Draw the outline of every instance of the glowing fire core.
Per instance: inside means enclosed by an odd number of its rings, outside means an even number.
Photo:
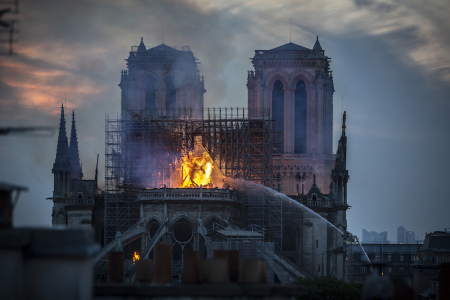
[[[139,260],[140,258],[140,254],[139,253],[135,251],[134,254],[133,259],[133,263]]]
[[[202,156],[193,156],[193,152],[191,152],[182,158],[181,165],[182,179],[181,188],[192,187],[212,187],[211,175],[213,167],[213,164],[211,159],[207,152],[203,152]]]

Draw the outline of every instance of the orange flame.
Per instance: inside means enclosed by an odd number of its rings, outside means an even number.
[[[140,254],[139,253],[135,251],[134,254],[133,259],[133,263],[139,260],[140,258]]]
[[[207,152],[203,152],[202,157],[194,157],[191,151],[189,155],[185,155],[182,159],[181,165],[182,167],[182,181],[181,188],[190,187],[200,187],[198,186],[210,187],[212,186],[211,175],[213,167],[212,161],[210,157]]]

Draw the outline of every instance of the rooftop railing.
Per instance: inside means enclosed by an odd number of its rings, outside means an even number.
[[[196,188],[182,188],[178,189],[174,188],[162,188],[158,189],[144,189],[139,192],[137,199],[137,201],[150,200],[161,200],[165,201],[170,200],[196,200],[223,201],[238,201],[238,197],[234,194],[228,189],[218,189]]]

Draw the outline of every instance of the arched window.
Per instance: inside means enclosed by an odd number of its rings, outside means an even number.
[[[307,94],[306,87],[304,82],[300,80],[296,85],[295,96],[295,128],[294,151],[296,153],[306,153],[306,130],[307,125],[306,121],[307,115],[306,113],[307,109]]]
[[[160,225],[158,221],[156,220],[151,220],[153,221],[149,222],[147,231],[148,235],[148,238],[151,240],[155,235],[157,231],[158,230]]]
[[[272,94],[272,119],[275,120],[276,128],[279,131],[284,132],[284,93],[282,81],[278,80],[274,83]]]
[[[182,246],[178,243],[174,243],[172,253],[172,259],[175,260],[181,260],[182,258]]]
[[[175,86],[172,80],[169,78],[167,82],[166,97],[166,107],[168,110],[169,114],[173,112],[172,111],[170,111],[176,107],[176,91]]]
[[[296,245],[297,237],[295,228],[291,225],[286,225],[283,227],[282,240],[282,251],[296,251],[297,249]]]
[[[56,219],[55,223],[61,225],[66,225],[67,221],[66,223],[66,217],[63,212],[59,212],[56,217]]]
[[[155,86],[155,82],[153,78],[149,78],[151,79],[148,79],[145,85],[145,108],[148,109],[155,109],[156,107],[156,102],[155,104],[156,99]]]
[[[180,243],[184,243],[188,242],[192,239],[193,235],[193,231],[190,225],[186,222],[181,221],[176,224],[173,229],[173,235],[176,241]]]

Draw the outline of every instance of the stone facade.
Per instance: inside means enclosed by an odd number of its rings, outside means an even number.
[[[289,43],[270,50],[255,50],[255,55],[252,60],[254,71],[249,71],[247,80],[249,117],[259,117],[266,111],[270,111],[278,130],[282,130],[284,139],[282,162],[283,167],[281,192],[290,195],[304,192],[312,185],[313,175],[316,175],[316,182],[323,193],[329,193],[329,180],[335,158],[332,153],[333,101],[334,88],[332,74],[329,67],[329,58],[325,55],[318,40],[312,50],[293,43]]]
[[[162,236],[161,242],[172,244],[174,249],[173,260],[181,260],[181,249],[192,249],[199,250],[203,257],[207,256],[205,245],[205,241],[210,239],[206,235],[207,228],[213,223],[220,225],[224,225],[228,222],[239,223],[241,216],[241,211],[242,201],[232,190],[226,189],[181,189],[164,188],[158,189],[142,190],[139,194],[137,200],[140,204],[141,220],[145,220],[147,230],[142,245],[143,251],[154,236],[157,229],[162,224],[167,227],[167,233]]]
[[[346,156],[347,138],[345,134],[345,113],[337,154],[332,154],[332,119],[334,86],[328,59],[317,40],[312,50],[292,43],[270,50],[257,50],[252,60],[255,70],[249,72],[247,81],[249,118],[257,118],[269,111],[275,124],[283,133],[284,138],[283,153],[272,158],[282,166],[279,174],[283,184],[277,188],[293,200],[282,204],[282,249],[279,258],[292,262],[310,275],[317,276],[331,275],[342,279],[346,278],[344,237],[347,227],[346,217],[348,172],[346,168]],[[175,113],[184,114],[188,111],[195,119],[203,109],[204,82],[198,71],[196,60],[189,47],[173,48],[163,44],[148,50],[142,40],[138,47],[133,47],[127,60],[128,70],[122,72],[120,84],[122,95],[121,107],[123,120],[140,119],[155,116],[173,118]],[[167,228],[160,241],[174,245],[174,260],[179,260],[181,251],[188,248],[198,249],[205,256],[205,229],[211,222],[222,226],[244,231],[245,225],[242,220],[241,201],[229,190],[183,189],[163,189],[141,190],[136,199],[140,204],[140,222],[144,222],[146,230],[142,235],[140,245],[143,252],[162,223]],[[64,112],[62,108],[57,157],[53,169],[55,177],[53,224],[65,224],[75,226],[94,226],[97,236],[102,236],[103,216],[100,212],[103,208],[103,195],[99,194],[95,181],[83,180],[77,152],[68,150],[65,129]],[[276,238],[268,231],[266,242],[274,242]],[[182,241],[176,237],[177,233],[188,236]],[[271,227],[269,215],[267,229]],[[213,195],[209,200],[205,193]]]
[[[349,177],[346,167],[346,156],[347,138],[345,134],[345,112],[343,118],[342,134],[336,156],[332,152],[333,110],[333,97],[334,89],[332,73],[330,69],[330,58],[326,57],[318,39],[311,50],[292,42],[270,50],[255,50],[255,55],[252,59],[254,70],[248,72],[247,80],[249,117],[259,118],[268,110],[277,128],[283,132],[283,155],[274,157],[275,163],[283,165],[281,172],[282,185],[277,189],[301,204],[303,209],[283,202],[283,246],[282,253],[294,261],[310,274],[316,276],[332,275],[342,279],[346,278],[344,235],[347,229],[346,211],[349,207],[347,203],[347,184]]]
[[[349,273],[348,278],[356,282],[364,283],[370,273],[369,264],[361,248],[363,248],[371,262],[377,264],[383,263],[382,272],[385,275],[397,275],[405,279],[410,284],[412,284],[413,278],[412,268],[413,264],[417,262],[417,252],[422,246],[422,244],[416,243],[404,244],[388,242],[376,242],[372,243],[366,243],[349,245],[347,254],[348,268]]]
[[[121,103],[122,119],[130,119],[136,113],[140,115],[145,114],[144,110],[150,111],[160,116],[168,115],[171,116],[180,109],[190,109],[193,116],[200,117],[203,110],[203,96],[205,92],[203,78],[200,74],[197,65],[196,59],[188,46],[178,47],[170,47],[164,44],[148,49],[147,49],[142,40],[138,47],[133,47],[127,60],[128,70],[122,71],[121,81],[119,85],[121,89]]]

